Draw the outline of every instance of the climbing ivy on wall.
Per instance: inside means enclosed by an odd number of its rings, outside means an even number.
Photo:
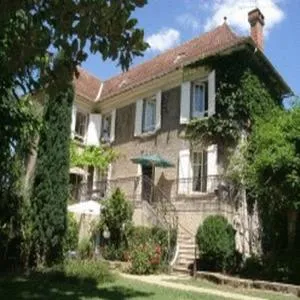
[[[113,149],[108,147],[92,146],[86,146],[80,150],[78,144],[77,146],[75,141],[71,141],[70,148],[70,163],[72,167],[76,166],[81,167],[85,167],[92,166],[99,169],[106,170],[111,162],[117,158],[117,153]]]
[[[264,75],[258,67],[251,63],[247,52],[237,52],[232,55],[215,57],[195,64],[193,67],[197,67],[200,65],[204,65],[216,70],[216,112],[213,116],[205,118],[192,120],[187,129],[187,138],[192,141],[204,144],[216,143],[226,146],[232,146],[237,143],[243,131],[251,132],[251,126],[257,117],[262,116],[272,108],[281,104],[282,95],[276,92],[276,89],[271,87],[269,83],[264,77]]]

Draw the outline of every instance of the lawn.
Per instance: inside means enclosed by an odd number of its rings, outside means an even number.
[[[240,294],[248,296],[259,297],[266,299],[273,300],[294,300],[298,299],[299,300],[299,298],[293,295],[279,293],[271,291],[267,291],[254,289],[239,288],[235,288],[227,285],[220,285],[204,280],[196,279],[198,280],[192,279],[185,279],[181,280],[170,280],[170,282],[180,283],[182,284],[194,286],[204,288],[214,289],[216,290],[223,291]]]
[[[99,299],[114,300],[131,300],[129,299],[142,300],[148,299],[157,300],[168,299],[172,300],[179,299],[187,299],[191,300],[195,299],[206,300],[221,300],[224,298],[187,292],[164,288],[158,286],[145,284],[122,278],[118,278],[113,282],[98,285],[91,281],[83,282],[74,280],[72,281],[62,281],[52,278],[48,278],[44,276],[33,276],[29,278],[21,277],[14,277],[0,278],[0,299],[33,299],[78,300],[91,299],[95,300]]]

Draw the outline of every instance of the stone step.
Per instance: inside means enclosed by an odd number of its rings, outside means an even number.
[[[194,253],[179,253],[178,258],[179,259],[194,260],[195,258],[195,257]]]
[[[193,249],[193,251],[196,247],[196,245],[194,244],[179,244],[179,249],[186,249],[184,250]]]
[[[191,271],[185,266],[179,266],[175,265],[177,266],[173,267],[173,273],[185,274],[190,275],[191,273]]]
[[[189,266],[193,265],[195,260],[194,259],[192,260],[179,259],[176,265],[177,266],[183,266],[187,268]]]

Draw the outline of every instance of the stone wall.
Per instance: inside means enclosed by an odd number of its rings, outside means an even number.
[[[145,154],[159,154],[174,164],[175,168],[161,169],[156,167],[155,174],[155,182],[170,198],[174,197],[177,191],[177,185],[176,181],[178,170],[178,158],[180,150],[189,148],[189,142],[181,138],[182,127],[180,125],[180,86],[162,93],[162,106],[161,117],[162,121],[161,128],[156,134],[140,137],[134,137],[135,108],[135,104],[131,104],[117,110],[116,115],[116,133],[115,140],[113,147],[120,156],[112,166],[111,179],[121,178],[141,175],[137,164],[132,163],[130,159]]]

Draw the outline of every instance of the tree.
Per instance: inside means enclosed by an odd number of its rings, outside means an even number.
[[[55,76],[51,67],[50,57],[63,49],[69,65],[76,73],[76,66],[81,64],[87,58],[88,52],[101,54],[104,61],[108,58],[118,61],[124,69],[128,68],[133,56],[141,55],[148,45],[143,42],[143,30],[136,28],[137,20],[131,17],[136,8],[143,7],[148,0],[104,0],[54,1],[50,0],[42,1],[13,1],[3,0],[0,4],[0,66],[2,71],[0,75],[0,95],[7,94],[7,88],[12,87],[15,93],[17,88],[21,88],[26,94],[28,90],[40,88],[49,81],[49,77]]]
[[[54,81],[47,87],[44,112],[44,122],[40,134],[36,170],[34,178],[31,203],[32,209],[32,257],[37,258],[37,262],[50,264],[60,261],[63,256],[63,242],[66,229],[67,207],[67,202],[69,194],[69,153],[71,128],[70,130],[72,105],[74,96],[71,73],[64,63],[64,57],[60,56],[54,62],[54,71],[61,75],[63,80]]]
[[[257,200],[267,224],[272,226],[270,235],[270,231],[267,233],[275,243],[274,247],[279,248],[276,229],[282,230],[282,224],[279,217],[285,214],[287,227],[284,225],[285,230],[280,237],[282,241],[284,235],[288,236],[288,245],[290,249],[294,247],[295,239],[297,218],[299,213],[300,201],[299,197],[300,191],[300,108],[296,107],[288,111],[278,108],[271,111],[264,117],[258,118],[255,123],[252,134],[250,138],[247,153],[248,160],[245,175],[247,185],[250,195]]]
[[[3,0],[0,4],[0,66],[1,70],[0,77],[0,118],[4,122],[0,122],[1,141],[0,146],[1,179],[0,186],[1,212],[6,212],[0,215],[1,234],[0,239],[3,244],[7,245],[10,238],[7,232],[12,232],[10,224],[20,219],[16,212],[20,211],[23,201],[15,196],[20,196],[19,189],[22,173],[13,171],[22,169],[12,167],[17,145],[24,142],[24,128],[35,128],[35,119],[19,109],[23,102],[23,95],[45,88],[49,91],[62,77],[53,67],[52,57],[63,50],[65,57],[64,65],[68,72],[68,76],[79,76],[76,67],[87,58],[88,52],[101,54],[103,60],[109,59],[116,60],[124,70],[130,65],[133,57],[141,55],[148,45],[143,40],[144,32],[136,26],[138,21],[131,17],[136,8],[143,7],[148,0],[112,0],[47,1],[13,1]],[[22,161],[28,155],[30,147],[26,147],[22,153]],[[26,143],[37,136],[33,134],[26,135]],[[55,96],[51,91],[50,95],[54,99],[65,98],[60,94]],[[18,231],[20,236],[21,230],[14,227],[14,232]],[[48,100],[46,110],[51,110]],[[54,109],[52,118],[56,118]],[[47,139],[45,131],[42,135]],[[52,106],[58,106],[57,101]],[[35,183],[36,189],[38,184],[36,179]],[[70,118],[68,114],[65,121]],[[36,196],[41,193],[36,191]],[[36,220],[40,217],[36,215]]]
[[[123,242],[127,245],[127,233],[131,226],[132,219],[133,213],[133,209],[131,203],[125,199],[125,196],[118,187],[112,194],[110,198],[104,201],[102,207],[101,212],[100,225],[100,229],[103,230],[107,228],[110,232],[110,240],[115,249],[121,248]]]
[[[224,271],[229,264],[229,260],[233,259],[235,251],[235,233],[233,228],[228,222],[224,216],[218,215],[210,216],[205,219],[202,225],[200,225],[198,229],[196,238],[197,242],[200,252],[200,258],[214,271]]]

